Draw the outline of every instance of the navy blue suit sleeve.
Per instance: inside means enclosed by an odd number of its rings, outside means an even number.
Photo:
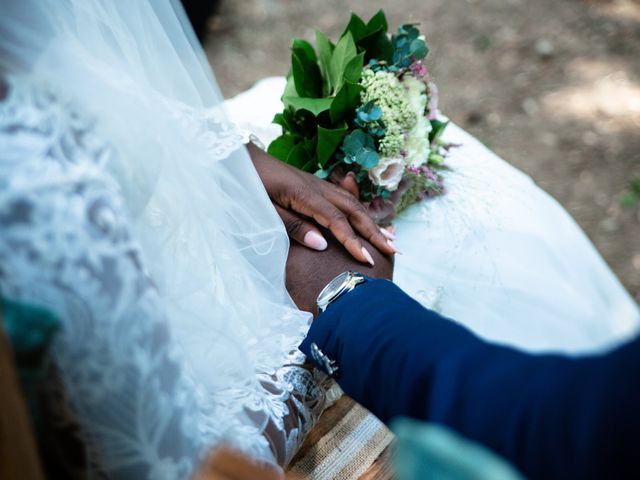
[[[389,281],[373,279],[333,303],[314,323],[300,349],[309,356],[311,343],[316,343],[321,350],[339,366],[338,382],[346,393],[387,423],[394,417],[403,415],[443,424],[489,447],[509,460],[529,478],[637,478],[640,471],[636,459],[640,449],[640,340],[635,340],[607,354],[575,358],[559,355],[534,355],[483,341],[461,325],[424,308]]]

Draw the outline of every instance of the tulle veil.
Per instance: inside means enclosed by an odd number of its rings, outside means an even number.
[[[308,327],[310,316],[296,309],[284,287],[284,269],[289,240],[241,143],[241,135],[222,113],[222,99],[211,70],[182,9],[176,0],[58,0],[49,3],[38,0],[0,0],[0,72],[44,83],[88,115],[118,154],[109,168],[121,188],[151,278],[166,306],[171,331],[194,378],[225,407],[225,414],[211,421],[219,422],[221,435],[232,435],[241,446],[268,460],[270,453],[252,432],[242,437],[230,426],[225,430],[226,417],[239,416],[259,434],[268,421],[270,396],[256,379],[256,372],[272,372],[281,365],[301,360],[296,348]]]

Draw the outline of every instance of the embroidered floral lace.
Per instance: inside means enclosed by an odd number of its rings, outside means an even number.
[[[9,89],[0,104],[0,288],[4,296],[48,308],[61,318],[63,327],[54,343],[53,359],[91,459],[87,463],[108,476],[120,478],[187,478],[210,448],[225,440],[265,461],[288,462],[322,409],[325,393],[311,373],[297,365],[284,366],[275,372],[256,372],[255,381],[238,384],[236,388],[216,392],[203,387],[173,340],[162,299],[145,270],[143,255],[133,235],[119,185],[106,169],[114,154],[89,120],[53,94],[22,79],[11,77],[4,80]]]

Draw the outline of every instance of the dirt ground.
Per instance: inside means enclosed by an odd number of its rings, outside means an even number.
[[[366,18],[382,6],[394,28],[398,23],[420,22],[431,50],[428,64],[441,92],[440,109],[508,161],[532,176],[540,186],[561,202],[575,218],[634,297],[640,301],[640,207],[622,208],[619,200],[632,177],[640,175],[640,0],[379,0],[375,2],[368,0],[222,0],[221,8],[208,24],[207,52],[225,96],[231,96],[247,88],[261,77],[286,74],[289,66],[289,47],[292,36],[312,40],[317,28],[335,38],[341,33],[351,10]]]

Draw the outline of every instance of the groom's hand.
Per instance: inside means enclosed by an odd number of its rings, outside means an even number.
[[[325,230],[323,233],[327,239],[328,245],[327,249],[321,252],[312,251],[296,243],[291,244],[286,266],[286,285],[289,293],[298,307],[302,310],[312,312],[316,317],[317,313],[316,299],[321,290],[337,275],[348,270],[358,272],[370,277],[392,279],[393,273],[393,258],[380,252],[363,239],[365,246],[370,249],[375,265],[373,266],[365,265],[355,260],[345,250],[330,232]]]

